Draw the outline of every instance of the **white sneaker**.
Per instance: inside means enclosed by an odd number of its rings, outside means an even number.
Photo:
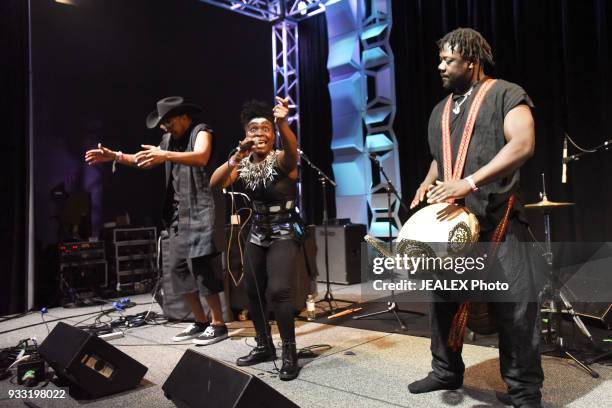
[[[215,326],[217,325],[209,325],[202,334],[192,340],[192,342],[198,345],[208,345],[213,344],[228,338],[228,331],[226,325]]]
[[[189,325],[186,329],[176,335],[171,339],[176,342],[189,340],[197,337],[201,335],[209,327],[209,323],[195,323]]]

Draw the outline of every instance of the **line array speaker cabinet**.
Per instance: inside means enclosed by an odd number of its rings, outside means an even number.
[[[330,282],[342,284],[351,284],[361,282],[361,273],[360,269],[361,255],[361,244],[366,233],[366,227],[362,224],[348,224],[344,225],[331,225],[327,226],[329,269]],[[316,245],[317,249],[316,260],[317,268],[319,273],[317,281],[322,282],[326,280],[325,256],[325,238],[323,226],[316,226]]]
[[[162,387],[165,396],[180,408],[212,407],[219,408],[299,408],[299,407],[259,378],[212,358],[188,349],[184,354]]]
[[[80,398],[96,398],[135,388],[140,382],[147,370],[145,366],[105,341],[84,331],[64,323],[60,321],[39,347],[39,355],[54,369],[57,376],[68,383],[71,395]]]

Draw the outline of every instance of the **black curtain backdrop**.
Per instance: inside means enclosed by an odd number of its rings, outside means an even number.
[[[51,0],[32,1],[32,35],[34,110],[35,233],[37,257],[36,306],[50,306],[57,297],[57,243],[59,238],[58,217],[67,200],[50,193],[53,188],[62,187],[68,192],[86,192],[91,194],[92,235],[100,236],[102,224],[114,220],[120,215],[129,214],[133,226],[160,225],[163,185],[163,166],[148,172],[119,165],[113,175],[110,163],[92,167],[84,164],[84,152],[100,142],[115,150],[131,153],[139,150],[141,144],[159,144],[161,131],[145,129],[145,116],[155,108],[155,102],[164,96],[180,95],[204,108],[201,118],[215,129],[215,154],[221,161],[245,134],[238,119],[242,104],[250,99],[272,100],[271,29],[269,24],[194,0],[79,0],[76,6],[61,4]],[[10,84],[22,93],[22,85]],[[80,233],[87,239],[87,229]],[[21,165],[24,159],[15,157]]]
[[[431,160],[427,143],[427,123],[432,107],[445,96],[437,70],[438,60],[436,40],[456,27],[471,27],[481,32],[492,46],[496,62],[492,76],[519,83],[535,102],[536,140],[536,155],[521,169],[522,199],[525,203],[538,202],[541,189],[541,172],[546,175],[549,200],[577,202],[575,208],[559,210],[553,213],[553,239],[559,241],[612,241],[612,191],[610,183],[612,155],[610,151],[594,154],[568,165],[568,184],[561,184],[561,162],[564,131],[581,147],[592,147],[612,138],[608,119],[612,116],[611,50],[612,20],[612,4],[605,0],[570,1],[566,0],[516,0],[512,1],[478,0],[403,0],[393,2],[393,26],[391,41],[395,57],[397,100],[397,114],[394,126],[399,143],[404,199],[409,203],[427,171]],[[529,218],[538,238],[543,239],[542,216],[536,213],[529,213]],[[578,151],[570,147],[570,155]]]
[[[331,148],[332,128],[330,98],[327,86],[329,82],[329,75],[326,67],[328,51],[327,26],[324,13],[299,23],[300,108],[301,138],[301,148],[312,161],[326,174],[333,179],[332,167],[333,155]],[[302,184],[303,216],[308,223],[321,224],[323,211],[323,197],[322,188],[317,174],[303,159],[301,163]],[[327,197],[329,218],[335,218],[335,191],[328,183],[327,188]]]
[[[3,50],[3,62],[0,66],[0,117],[2,122],[3,134],[0,138],[0,162],[2,209],[0,213],[0,278],[3,282],[0,286],[0,315],[25,310],[26,254],[27,177],[28,117],[28,24],[27,2],[20,0],[5,0],[0,3],[0,50]]]

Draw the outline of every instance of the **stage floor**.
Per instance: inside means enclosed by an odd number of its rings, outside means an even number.
[[[463,355],[466,366],[465,383],[463,388],[457,391],[441,391],[423,395],[411,395],[406,387],[409,382],[424,377],[430,369],[429,339],[420,337],[300,321],[297,324],[297,343],[299,348],[320,344],[327,344],[332,347],[313,359],[299,361],[302,369],[299,379],[289,382],[280,381],[273,373],[273,363],[266,363],[244,369],[263,380],[303,408],[352,407],[480,407],[503,406],[505,387],[499,375],[498,352],[496,348],[465,344]],[[74,407],[83,405],[91,408],[115,406],[132,407],[170,407],[175,406],[164,397],[161,387],[187,348],[191,348],[198,352],[233,365],[237,357],[247,354],[254,339],[244,337],[254,334],[249,322],[231,322],[230,330],[231,339],[209,346],[197,347],[190,343],[173,343],[170,338],[188,324],[149,325],[128,330],[123,337],[109,342],[149,368],[142,384],[137,389],[92,401],[77,401],[71,398],[57,400],[33,399],[28,401],[39,407]],[[602,377],[593,380],[572,361],[543,356],[543,365],[546,379],[543,390],[544,405],[548,407],[585,407],[608,406],[612,405],[612,367],[593,365]],[[47,335],[47,328],[43,324],[0,334],[0,348],[15,346],[20,339],[35,336],[40,343]],[[60,319],[69,324],[91,323],[90,316],[70,317],[100,309],[100,305],[87,308],[69,309],[55,308],[45,315],[46,320]],[[0,382],[0,407],[24,407],[24,400],[8,399],[8,389],[23,389],[5,380]],[[0,323],[0,332],[42,322],[39,313]],[[125,314],[135,314],[149,309],[161,313],[158,304],[151,304],[149,295],[131,297],[138,305],[128,310]],[[335,286],[335,297],[350,297],[350,289]],[[51,330],[57,322],[52,322],[47,324]],[[49,382],[48,389],[56,389],[55,385]],[[275,340],[280,341],[275,328]]]

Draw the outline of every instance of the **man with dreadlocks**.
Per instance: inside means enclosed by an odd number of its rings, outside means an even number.
[[[513,405],[519,407],[539,407],[541,403],[541,389],[543,378],[539,348],[540,339],[539,312],[532,265],[521,241],[527,241],[527,228],[523,208],[517,200],[519,185],[519,168],[533,155],[535,143],[534,123],[531,111],[533,107],[532,101],[522,88],[517,85],[500,79],[493,80],[484,73],[485,65],[494,65],[490,45],[477,31],[466,28],[457,28],[438,41],[440,61],[438,67],[443,86],[452,93],[435,106],[430,117],[428,129],[428,141],[433,158],[427,175],[416,193],[411,205],[412,209],[425,199],[428,203],[451,202],[462,198],[466,207],[477,216],[481,229],[481,242],[498,242],[488,273],[510,283],[511,302],[490,303],[489,308],[499,331],[500,370]],[[432,372],[424,379],[411,383],[408,387],[410,392],[415,394],[441,390],[453,390],[462,387],[465,367],[461,356],[462,338],[453,338],[461,311],[467,313],[468,303],[460,305],[446,293],[436,291],[431,307],[431,328]]]

